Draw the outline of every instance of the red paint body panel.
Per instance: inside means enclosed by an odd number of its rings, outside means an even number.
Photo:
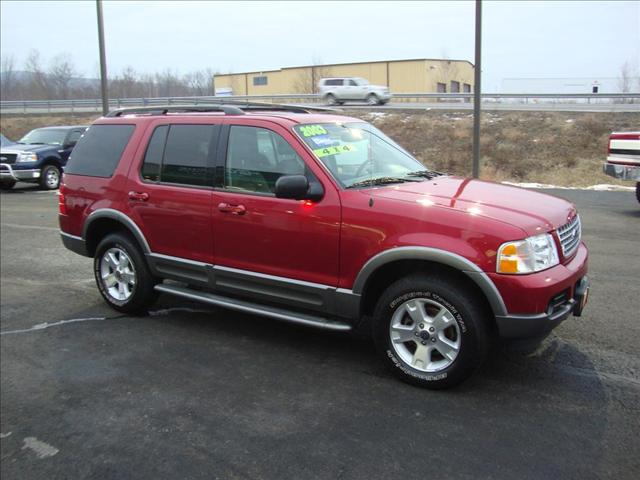
[[[430,247],[457,254],[469,260],[486,272],[499,290],[509,313],[537,314],[544,311],[552,297],[567,288],[572,295],[575,284],[587,272],[587,251],[583,244],[573,257],[546,271],[528,275],[496,275],[496,251],[502,243],[552,231],[568,222],[576,214],[575,207],[565,200],[515,187],[469,179],[450,177],[364,189],[341,189],[325,168],[293,132],[292,127],[298,123],[361,121],[340,116],[307,114],[249,114],[241,116],[203,114],[146,116],[100,119],[97,123],[132,123],[137,127],[112,178],[97,178],[66,175],[64,196],[67,215],[60,215],[61,231],[80,237],[87,216],[97,209],[108,208],[122,212],[136,223],[148,241],[152,252],[229,267],[349,289],[365,263],[378,253],[397,247],[412,246]],[[193,188],[143,182],[138,174],[149,137],[157,125],[178,123],[191,124],[251,125],[271,129],[289,142],[323,186],[324,198],[310,205],[298,201],[212,188]],[[148,201],[129,200],[129,191],[149,194]],[[224,213],[217,207],[221,203],[233,206]],[[231,213],[234,207],[241,207],[242,214]]]
[[[540,313],[544,312],[551,298],[566,290],[570,293],[568,299],[573,297],[577,281],[586,275],[588,267],[587,262],[588,252],[585,245],[581,244],[576,254],[568,263],[559,265],[544,271],[528,275],[504,275],[493,273],[488,274],[500,292],[510,314],[521,314]]]

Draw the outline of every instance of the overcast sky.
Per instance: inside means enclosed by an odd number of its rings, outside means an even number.
[[[169,68],[181,73],[210,67],[223,72],[264,70],[322,62],[331,63],[414,58],[450,58],[474,61],[474,2],[200,2],[104,1],[104,9],[108,71],[114,75],[128,65],[141,72],[154,72]],[[618,77],[622,63],[629,61],[636,69],[640,64],[640,1],[564,2],[484,1],[483,13],[483,91],[497,92],[504,77]],[[13,56],[20,68],[30,49],[38,49],[45,61],[62,52],[69,53],[77,69],[86,76],[99,76],[95,1],[23,1],[1,0],[0,11],[2,56]]]

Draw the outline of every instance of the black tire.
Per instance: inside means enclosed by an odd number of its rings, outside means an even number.
[[[640,202],[640,182],[637,182],[636,185],[636,197],[638,202]]]
[[[380,103],[378,96],[372,93],[366,97],[366,103],[369,105],[379,105]]]
[[[325,96],[325,100],[328,105],[337,105],[340,103],[337,99],[333,94],[330,93]]]
[[[98,245],[94,259],[94,276],[99,290],[108,305],[117,311],[134,314],[145,314],[157,298],[157,292],[153,289],[158,281],[151,273],[142,253],[136,243],[130,236],[120,233],[115,233],[106,236]],[[107,283],[102,277],[101,271],[103,258],[107,252],[123,251],[133,267],[134,284],[129,283],[126,287],[129,297],[122,299],[115,298],[111,292]],[[119,281],[118,286],[122,283],[128,283],[124,281]],[[123,257],[119,256],[115,257],[119,259]]]
[[[41,188],[47,190],[53,190],[58,189],[61,179],[61,170],[55,165],[49,164],[42,167],[41,174],[39,183]]]
[[[473,292],[467,291],[453,281],[445,278],[424,274],[415,274],[396,281],[386,289],[377,304],[373,319],[373,338],[377,349],[383,361],[395,375],[407,383],[431,389],[441,389],[453,387],[466,379],[479,368],[486,357],[491,342],[487,325],[487,315],[482,303]],[[437,309],[439,305],[445,308],[449,326],[440,333],[430,333],[429,323],[422,322],[417,325],[399,310],[409,302],[417,301],[431,309]],[[433,365],[442,364],[443,368],[429,371],[426,367],[422,369],[405,361],[412,344],[414,345],[414,360],[419,348],[436,347],[428,355],[429,361],[436,359]],[[400,325],[410,330],[408,335],[419,335],[404,342],[391,342],[391,323],[396,313],[395,319],[402,318],[408,325]],[[456,340],[449,343],[458,343],[458,349],[453,360],[446,357],[438,351],[441,335],[450,336]],[[425,330],[413,331],[425,323]],[[405,351],[404,361],[398,349]]]
[[[15,186],[16,182],[16,181],[11,180],[13,181],[1,182],[0,183],[0,190],[10,190]]]

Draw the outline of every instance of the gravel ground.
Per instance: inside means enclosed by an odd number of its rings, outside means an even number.
[[[396,381],[378,362],[369,343],[344,334],[325,333],[162,296],[151,316],[125,317],[105,307],[92,281],[91,261],[63,249],[57,231],[57,196],[27,186],[1,194],[0,326],[1,330],[1,474],[3,479],[102,478],[325,478],[576,478],[636,479],[640,477],[640,351],[640,263],[638,256],[640,209],[632,193],[561,190],[551,192],[575,202],[581,212],[585,240],[590,249],[591,299],[583,317],[566,320],[535,352],[505,347],[496,349],[480,372],[457,389],[441,392],[422,390]]]

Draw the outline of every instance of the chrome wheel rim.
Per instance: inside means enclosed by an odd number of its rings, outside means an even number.
[[[460,351],[461,343],[461,332],[453,314],[443,305],[433,300],[423,298],[408,300],[398,307],[391,319],[389,332],[392,346],[395,352],[406,365],[423,372],[437,372],[445,369],[454,363]]]
[[[101,281],[105,291],[113,298],[118,301],[126,301],[133,295],[136,284],[136,273],[131,259],[123,249],[116,247],[112,247],[105,251],[102,256],[100,262],[100,273]]]
[[[368,100],[367,98],[367,103],[370,105],[376,105],[378,102],[377,97],[374,95],[369,95]]]
[[[45,179],[46,185],[50,188],[54,188],[58,186],[60,176],[58,170],[55,168],[50,168],[46,170],[45,175]]]

